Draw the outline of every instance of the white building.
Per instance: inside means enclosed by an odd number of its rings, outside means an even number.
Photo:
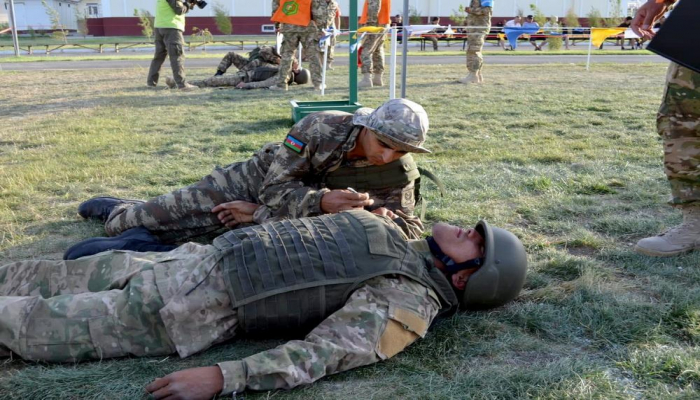
[[[18,0],[14,1],[15,15],[18,30],[25,31],[30,29],[39,30],[48,30],[52,29],[52,24],[46,10],[42,4],[41,0]],[[67,29],[75,30],[77,27],[77,16],[86,10],[92,16],[96,17],[99,9],[99,0],[45,0],[48,5],[58,12],[61,24]],[[9,0],[0,0],[4,3],[0,10],[0,22],[9,20]]]

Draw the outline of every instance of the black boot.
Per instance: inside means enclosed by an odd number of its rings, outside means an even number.
[[[220,70],[217,70],[214,76],[219,76],[224,75],[225,72]]]
[[[63,257],[64,260],[71,260],[111,250],[125,250],[141,252],[166,252],[174,249],[178,246],[162,244],[157,237],[152,234],[144,227],[137,227],[125,231],[120,235],[113,237],[100,237],[88,239],[71,246],[65,253]]]
[[[106,196],[102,196],[100,197],[95,197],[80,204],[78,208],[78,212],[80,216],[86,219],[96,219],[105,222],[114,208],[118,205],[123,204],[139,204],[144,203],[144,201],[123,199]]]

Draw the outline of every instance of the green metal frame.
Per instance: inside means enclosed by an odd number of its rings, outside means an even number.
[[[290,102],[292,107],[292,117],[295,123],[307,115],[314,112],[328,110],[336,110],[348,112],[353,112],[362,106],[358,101],[357,76],[357,51],[350,51],[350,49],[354,48],[358,38],[357,30],[358,26],[357,9],[357,0],[350,0],[349,27],[350,35],[349,44],[349,100],[313,101],[299,101],[293,100]]]

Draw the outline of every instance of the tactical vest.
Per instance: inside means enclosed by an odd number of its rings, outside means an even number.
[[[307,333],[334,312],[343,307],[351,293],[364,281],[382,275],[405,275],[433,289],[441,299],[443,313],[453,311],[458,304],[458,300],[449,282],[434,265],[431,257],[410,248],[398,230],[366,211],[358,210],[317,217],[282,221],[230,231],[214,240],[214,245],[223,251],[223,263],[224,275],[233,308],[238,312],[239,326],[244,333],[260,335],[287,333],[291,335]]]
[[[166,0],[157,0],[156,7],[156,14],[154,22],[154,28],[173,28],[184,32],[185,26],[185,15],[177,15],[170,5],[168,4]]]
[[[331,190],[336,189],[345,189],[349,187],[362,191],[364,190],[381,189],[391,187],[402,187],[413,181],[417,180],[420,176],[416,163],[411,154],[406,154],[399,159],[388,164],[377,166],[370,166],[359,168],[343,166],[326,174],[323,180],[323,185]]]
[[[258,67],[253,70],[253,73],[251,79],[252,82],[261,82],[266,80],[276,75],[280,72],[278,67]]]

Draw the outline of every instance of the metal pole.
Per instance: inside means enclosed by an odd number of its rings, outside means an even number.
[[[595,29],[591,27],[590,30],[589,39],[588,58],[587,56],[586,70],[589,71],[590,69],[591,55],[592,51],[593,37],[593,29]]]
[[[13,44],[14,48],[15,56],[20,57],[17,31],[15,14],[14,7],[14,0],[10,0],[9,3],[10,7],[9,12],[10,10],[10,18],[9,18],[12,31]]]
[[[396,73],[397,51],[397,36],[398,26],[390,29],[391,35],[391,50],[390,59],[391,63],[390,76],[390,99],[396,99]]]
[[[402,34],[402,65],[401,88],[401,98],[405,98],[406,96],[407,65],[408,43],[408,33],[406,27],[409,23],[409,0],[404,0],[403,9],[403,18],[404,28]]]
[[[356,45],[358,38],[357,29],[358,29],[357,6],[357,0],[350,0],[349,25],[349,104],[355,104],[358,100],[357,75],[357,52]]]

